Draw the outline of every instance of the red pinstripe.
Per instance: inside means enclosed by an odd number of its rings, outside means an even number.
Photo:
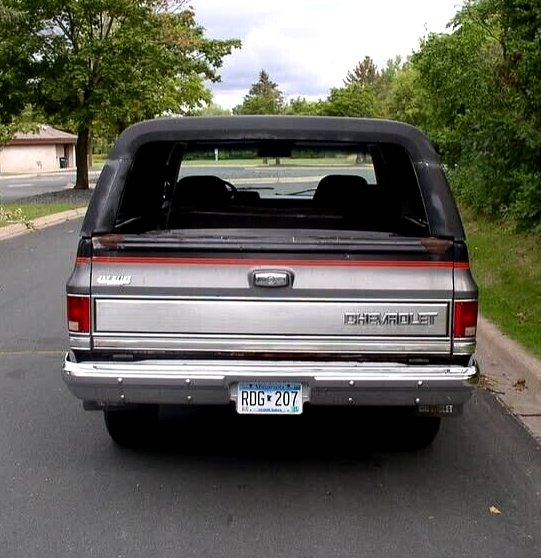
[[[281,259],[204,258],[150,257],[132,257],[128,256],[122,257],[96,256],[91,258],[77,258],[77,264],[110,264],[161,265],[208,265],[217,266],[222,265],[237,266],[242,265],[246,266],[313,267],[347,267],[388,268],[424,268],[469,269],[469,263],[465,262],[415,261],[363,260]]]

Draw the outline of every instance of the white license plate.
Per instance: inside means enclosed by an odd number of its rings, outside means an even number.
[[[240,382],[237,387],[237,412],[241,414],[301,414],[303,409],[302,394],[302,384],[298,383],[248,382]]]

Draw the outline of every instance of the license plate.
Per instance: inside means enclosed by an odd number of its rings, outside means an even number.
[[[302,384],[298,383],[278,383],[240,382],[237,387],[237,412],[241,414],[301,414],[303,409],[302,396]]]

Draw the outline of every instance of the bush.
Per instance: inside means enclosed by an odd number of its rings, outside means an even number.
[[[516,192],[513,200],[508,209],[508,214],[513,220],[516,226],[517,230],[527,230],[535,232],[541,232],[541,173],[525,173],[517,172],[513,174],[516,176]]]
[[[487,161],[477,161],[469,161],[447,171],[454,193],[459,200],[482,214],[498,218],[505,217],[509,219],[515,230],[524,231],[541,232],[541,173],[530,173],[523,171],[509,171],[499,166],[490,166]]]

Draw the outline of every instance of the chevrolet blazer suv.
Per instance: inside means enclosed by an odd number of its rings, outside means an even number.
[[[120,135],[101,173],[82,226],[74,270],[67,284],[67,321],[71,348],[65,359],[62,376],[73,394],[83,400],[85,410],[103,410],[109,435],[119,444],[130,445],[144,438],[168,406],[234,405],[240,414],[299,414],[309,406],[371,406],[399,412],[413,443],[423,447],[433,441],[442,417],[458,415],[480,377],[475,359],[478,290],[470,272],[465,236],[457,208],[434,148],[419,130],[403,123],[372,119],[313,117],[232,117],[159,118],[134,125]]]

